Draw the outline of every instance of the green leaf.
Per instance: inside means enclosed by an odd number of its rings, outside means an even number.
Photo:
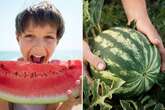
[[[90,102],[89,103],[90,90],[90,85],[88,84],[87,77],[85,75],[83,78],[83,92],[84,98],[83,96],[84,105],[88,105]]]
[[[90,18],[89,7],[89,2],[84,0],[83,3],[83,29],[85,30],[82,30],[86,33],[88,33],[91,27],[90,20],[91,16]]]
[[[156,105],[156,102],[155,101],[151,99],[152,100],[149,100],[147,104],[144,105],[144,110],[148,110],[152,107]]]
[[[165,108],[163,104],[158,103],[158,105],[157,103],[154,109],[155,110],[165,110]]]
[[[124,110],[138,110],[137,104],[135,102],[131,100],[120,100],[120,103],[123,109]],[[131,105],[132,105],[132,106],[131,107]]]
[[[93,26],[94,26],[99,30],[97,31],[101,32],[100,26],[99,25],[101,17],[102,10],[103,6],[104,0],[91,0],[90,5],[90,9],[89,9],[91,17],[90,21],[91,19],[91,24],[93,24]]]
[[[158,73],[158,77],[157,84],[162,88],[160,89],[165,90],[165,73],[160,73],[159,75]]]
[[[92,91],[93,97],[93,104],[92,106],[100,105],[101,110],[111,109],[113,107],[110,104],[106,103],[105,102],[106,98],[111,99],[112,99],[112,94],[114,94],[117,89],[119,89],[122,85],[123,83],[124,85],[124,81],[119,78],[115,77],[107,72],[108,71],[103,71],[99,74],[104,78],[112,81],[112,84],[111,85],[107,85],[104,81],[102,81],[99,79],[95,79],[93,89],[92,87],[93,93]]]
[[[89,8],[89,2],[88,1],[84,1],[83,4],[83,20],[84,24],[90,21],[90,17]]]
[[[92,97],[92,102],[93,102],[91,106],[92,107],[99,105],[100,106],[100,110],[109,110],[113,107],[109,104],[105,103],[105,99],[109,97],[108,96],[112,93],[110,93],[110,87],[103,82],[100,81],[100,79],[95,79],[94,82],[93,86],[91,92],[92,90],[93,99]]]
[[[144,96],[146,97],[142,98],[141,103],[143,104],[149,100],[150,100],[151,97],[149,96]]]

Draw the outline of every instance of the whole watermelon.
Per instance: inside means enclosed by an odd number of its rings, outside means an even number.
[[[156,46],[152,45],[146,37],[141,33],[129,28],[120,27],[117,27],[104,31],[94,38],[94,42],[91,42],[92,48],[94,53],[105,61],[106,65],[106,70],[105,68],[106,73],[111,74],[120,78],[125,81],[125,82],[122,87],[118,90],[118,93],[122,94],[129,97],[132,96],[136,96],[140,94],[149,90],[155,83],[157,79],[157,76],[160,70],[160,56]],[[98,71],[94,68],[91,65],[91,72],[93,76],[101,77],[103,76],[99,75],[103,71]],[[105,78],[100,78],[103,79]]]

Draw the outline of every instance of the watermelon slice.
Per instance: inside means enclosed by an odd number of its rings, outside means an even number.
[[[6,100],[10,102],[26,104],[44,104],[55,103],[67,100],[68,99],[67,92],[69,90],[70,90],[74,93],[72,93],[73,96],[77,96],[79,91],[77,86],[76,81],[79,80],[82,72],[82,65],[80,60],[74,60],[64,61],[56,60],[52,62],[47,64],[26,63],[18,61],[0,61],[0,98]]]

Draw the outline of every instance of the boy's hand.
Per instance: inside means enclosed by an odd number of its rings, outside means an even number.
[[[159,50],[161,58],[161,71],[165,71],[165,49],[163,45],[163,43],[157,31],[150,21],[151,20],[146,21],[144,20],[140,20],[138,21],[137,22],[137,28],[138,30],[146,35],[152,44],[156,45]]]
[[[69,99],[64,102],[53,104],[49,104],[46,110],[83,110],[81,109],[83,108],[80,109],[81,106],[82,108],[82,95],[81,91],[82,93],[82,85],[80,84],[82,84],[81,80],[82,80],[80,76],[80,80],[77,80],[76,82],[77,86],[77,90],[79,90],[79,96],[77,97],[76,98],[72,96],[72,91],[70,90],[67,91],[67,96],[68,94]],[[71,109],[75,106],[78,105],[79,104],[79,109]]]
[[[0,99],[0,110],[9,110],[9,103],[7,101],[3,100]]]
[[[87,61],[97,69],[100,70],[104,70],[106,66],[103,60],[101,59],[97,56],[92,53],[90,49],[88,44],[84,41],[83,42],[83,54],[84,62],[86,60]]]
[[[64,102],[59,104],[59,106],[54,110],[73,110],[73,107],[79,104],[81,105],[79,106],[78,110],[82,110],[81,106],[82,108],[82,84],[81,86],[82,82],[81,77],[79,81],[78,79],[76,83],[77,83],[77,85],[79,92],[79,96],[75,98],[75,97],[72,96],[72,91],[70,90],[67,91],[67,94],[69,98],[68,100]],[[49,110],[53,110],[55,109],[51,109]]]

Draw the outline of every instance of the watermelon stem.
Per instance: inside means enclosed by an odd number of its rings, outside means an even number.
[[[96,33],[94,29],[92,27],[91,32],[93,37],[96,37]]]
[[[99,23],[96,24],[97,28],[97,31],[100,33],[102,30]]]

